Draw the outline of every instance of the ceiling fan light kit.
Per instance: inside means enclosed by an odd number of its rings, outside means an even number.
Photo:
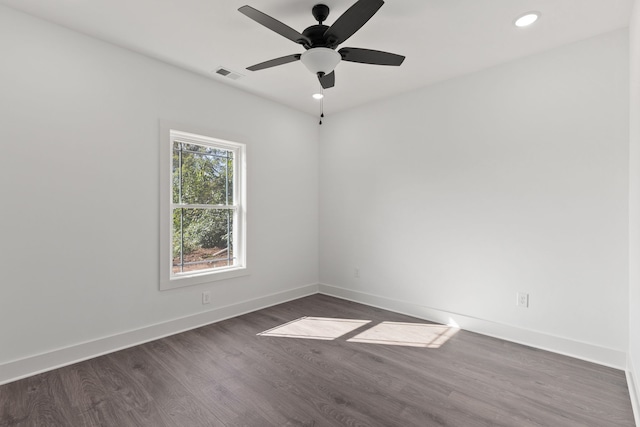
[[[269,29],[294,42],[303,46],[306,52],[299,54],[294,54],[270,60],[247,67],[251,71],[256,71],[281,65],[300,60],[309,70],[317,76],[323,89],[334,87],[335,83],[335,67],[342,61],[377,65],[398,66],[405,60],[404,56],[386,52],[368,49],[346,47],[336,51],[337,47],[349,38],[371,19],[384,3],[384,0],[359,0],[348,9],[330,26],[323,25],[329,14],[329,7],[323,4],[316,4],[312,9],[312,14],[318,23],[307,28],[301,33],[270,16],[248,5],[243,6],[238,9],[243,14]]]
[[[332,72],[342,59],[340,54],[333,49],[322,47],[316,47],[308,50],[301,55],[300,61],[305,65],[308,70],[317,75],[319,74],[324,75]]]

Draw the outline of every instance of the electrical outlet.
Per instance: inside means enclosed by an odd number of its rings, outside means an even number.
[[[210,304],[211,300],[211,296],[209,291],[205,291],[203,292],[202,293],[202,303],[203,305],[208,304]]]
[[[359,268],[355,267],[357,268],[354,268],[354,278],[359,278],[360,276],[360,272]]]
[[[518,307],[527,308],[529,307],[529,295],[528,293],[518,292],[517,295],[517,305]]]

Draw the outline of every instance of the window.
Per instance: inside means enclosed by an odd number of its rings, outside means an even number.
[[[245,212],[244,169],[245,145],[172,129],[162,129],[167,138],[163,138],[161,180],[161,289],[168,289],[219,280],[246,274],[245,247]]]

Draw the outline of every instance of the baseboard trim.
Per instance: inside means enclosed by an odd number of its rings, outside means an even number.
[[[17,360],[0,364],[0,385],[96,357],[186,331],[282,303],[318,293],[319,286],[314,284],[272,294],[180,318],[109,336]]]
[[[325,284],[313,284],[240,302],[208,311],[89,341],[21,359],[0,364],[0,386],[17,380],[141,344],[286,302],[319,293],[392,311],[444,324],[454,323],[462,329],[557,353],[626,371],[636,422],[640,427],[640,393],[636,379],[636,372],[624,352],[577,341],[463,315],[413,303]]]
[[[637,380],[638,379],[637,372],[639,372],[634,369],[633,360],[630,356],[627,359],[627,365],[626,374],[629,391],[636,425],[640,427],[640,389],[638,388],[640,385]]]
[[[622,370],[626,367],[626,353],[624,352],[566,338],[473,317],[413,303],[325,284],[319,284],[319,292],[323,294],[388,310],[443,324],[454,324],[466,330],[552,352]]]

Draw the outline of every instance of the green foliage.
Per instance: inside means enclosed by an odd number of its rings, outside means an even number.
[[[175,143],[173,155],[173,202],[177,204],[196,205],[210,205],[223,206],[233,204],[233,163],[232,152],[199,145]],[[173,210],[173,257],[180,257],[180,250],[185,255],[199,248],[224,248],[229,244],[233,221],[233,213],[231,209],[210,209],[199,207],[187,207]]]

